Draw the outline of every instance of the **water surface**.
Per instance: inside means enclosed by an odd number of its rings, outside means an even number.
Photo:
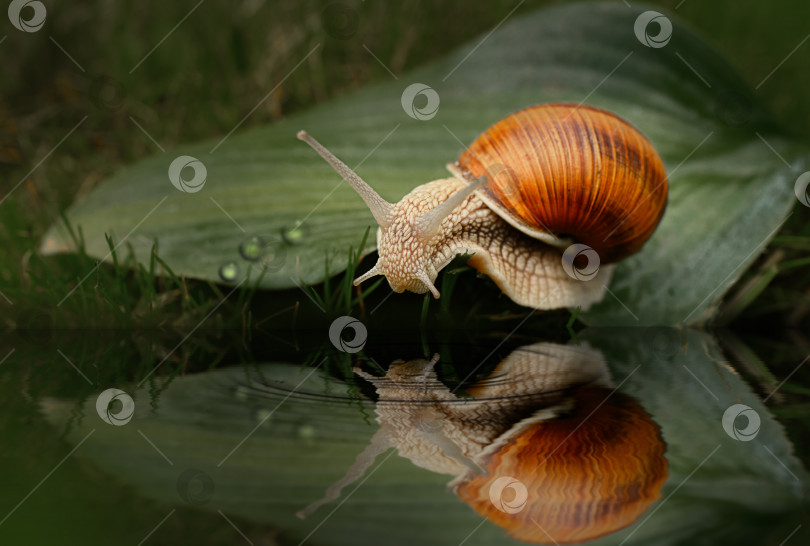
[[[4,489],[0,497],[0,537],[8,544],[111,541],[127,544],[482,544],[558,543],[621,544],[802,544],[807,526],[807,474],[782,426],[769,409],[779,392],[745,378],[709,333],[658,329],[585,330],[565,343],[522,337],[506,342],[444,342],[397,334],[370,342],[363,350],[329,342],[325,335],[296,344],[282,336],[264,337],[264,348],[221,351],[198,339],[199,350],[169,354],[172,347],[153,334],[96,336],[92,341],[50,334],[16,340],[4,364]]]

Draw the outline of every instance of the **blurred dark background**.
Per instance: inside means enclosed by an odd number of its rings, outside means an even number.
[[[34,34],[17,31],[4,17],[0,29],[3,76],[0,82],[0,191],[7,191],[86,114],[87,123],[25,182],[26,189],[14,200],[28,207],[65,205],[122,165],[156,151],[155,145],[133,124],[132,117],[164,147],[225,134],[295,67],[317,43],[323,44],[248,117],[243,127],[266,123],[389,76],[374,56],[396,74],[427,62],[484,33],[503,20],[556,2],[545,0],[499,0],[475,4],[456,0],[400,2],[321,1],[161,2],[149,0],[132,4],[100,0],[80,3],[48,5],[46,24]],[[798,135],[810,138],[810,101],[806,100],[810,46],[807,40],[810,5],[800,0],[778,2],[778,6],[753,0],[661,0],[648,3],[686,20],[733,64],[785,126]]]

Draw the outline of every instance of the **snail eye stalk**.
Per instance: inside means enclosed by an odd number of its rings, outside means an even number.
[[[369,208],[379,226],[385,230],[390,226],[392,218],[392,205],[383,199],[375,190],[344,163],[305,131],[301,130],[297,134],[297,138],[307,143],[359,194]]]

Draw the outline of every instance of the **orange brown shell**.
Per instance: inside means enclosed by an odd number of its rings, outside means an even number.
[[[470,473],[456,486],[456,494],[482,516],[507,530],[511,537],[527,542],[545,544],[583,542],[607,535],[632,524],[658,499],[668,474],[664,443],[658,426],[633,398],[602,387],[585,387],[575,392],[575,409],[568,415],[555,419],[530,423],[511,437],[484,463],[489,475]],[[526,489],[525,504],[510,513],[495,506],[491,497],[493,482],[504,476],[522,482]],[[506,488],[502,500],[513,504],[514,491]]]
[[[496,123],[476,139],[455,163],[467,181],[485,175],[490,181],[477,192],[492,209],[511,224],[532,236],[541,239],[549,234],[559,239],[583,243],[596,250],[602,263],[615,262],[639,250],[656,228],[663,215],[667,203],[668,187],[665,167],[654,147],[637,129],[619,117],[605,110],[591,106],[561,103],[538,105],[521,110]]]

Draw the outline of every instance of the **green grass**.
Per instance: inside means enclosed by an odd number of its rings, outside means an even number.
[[[343,273],[337,277],[333,277],[330,266],[331,260],[327,255],[324,260],[324,282],[317,286],[309,286],[301,285],[301,289],[310,299],[319,308],[328,316],[334,317],[351,314],[356,308],[364,307],[366,298],[378,288],[385,279],[381,277],[363,287],[354,288],[352,280],[358,276],[357,269],[362,260],[362,251],[365,247],[369,236],[370,229],[367,229],[356,247],[349,247],[347,264]]]
[[[85,253],[80,233],[71,232],[79,252],[46,259],[29,250],[21,259],[25,266],[20,272],[19,284],[5,287],[4,293],[13,303],[13,313],[3,315],[4,326],[40,330],[49,328],[66,329],[77,326],[96,329],[156,329],[182,331],[199,322],[224,296],[222,288],[212,283],[192,282],[176,275],[160,257],[157,242],[153,244],[149,266],[145,267],[135,260],[133,250],[128,244],[117,245],[107,236],[111,264],[103,264]],[[212,326],[227,327],[233,318],[217,315]],[[233,300],[237,304],[247,302],[250,291],[244,289]]]

